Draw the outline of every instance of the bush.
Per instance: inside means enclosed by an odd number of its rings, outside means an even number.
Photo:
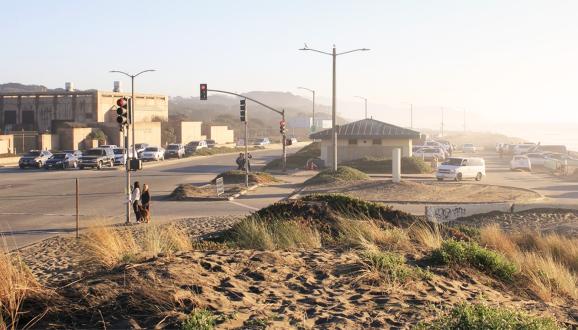
[[[313,177],[309,179],[304,182],[305,185],[316,185],[332,183],[337,182],[346,182],[360,180],[368,180],[369,176],[362,172],[353,168],[345,166],[339,166],[336,171],[329,169],[323,170]]]
[[[559,329],[556,321],[550,318],[532,316],[521,312],[513,311],[503,308],[486,306],[482,304],[460,304],[452,309],[448,314],[437,319],[432,322],[423,322],[419,323],[416,329],[451,330],[455,330],[486,329],[490,330],[494,329],[547,330]]]
[[[469,265],[491,275],[495,276],[503,280],[509,281],[513,280],[514,276],[519,271],[516,265],[508,260],[502,255],[494,251],[481,247],[476,242],[468,242],[456,241],[451,239],[443,242],[441,247],[433,251],[432,256],[433,260],[444,264],[457,265]]]
[[[366,157],[359,159],[350,161],[343,163],[344,166],[348,166],[366,173],[392,173],[392,160],[388,158],[379,158]],[[403,157],[401,160],[401,171],[405,174],[415,174],[430,173],[433,171],[429,163],[425,162],[421,158],[413,157]]]
[[[184,330],[210,330],[214,329],[217,321],[217,319],[210,310],[203,309],[194,309],[189,316],[183,323],[181,329]]]
[[[394,283],[403,283],[411,277],[412,277],[412,269],[406,265],[404,257],[398,253],[367,250],[360,253],[362,261],[370,273],[376,274],[386,282],[391,284]]]
[[[314,142],[301,149],[295,153],[287,156],[286,160],[287,168],[304,168],[306,165],[308,160],[313,159],[319,158],[321,154],[320,146],[320,142]],[[278,158],[272,160],[264,166],[263,170],[282,169],[282,158]]]

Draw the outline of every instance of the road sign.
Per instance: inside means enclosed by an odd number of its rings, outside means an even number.
[[[224,188],[224,182],[222,177],[220,177],[216,179],[216,190],[217,196],[223,195],[225,191]]]

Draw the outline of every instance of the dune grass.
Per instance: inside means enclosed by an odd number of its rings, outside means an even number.
[[[456,306],[448,313],[438,318],[432,322],[421,322],[414,329],[451,330],[474,330],[481,329],[494,330],[509,329],[532,330],[558,330],[560,328],[554,319],[546,317],[537,317],[520,312],[500,307],[492,307],[481,303],[471,304],[464,303]]]
[[[21,258],[18,254],[11,254],[5,249],[3,245],[0,249],[0,329],[15,329],[20,328],[18,323],[20,315],[20,311],[25,298],[34,292],[40,291],[41,287]]]
[[[345,162],[342,164],[366,173],[392,173],[392,158],[383,158],[365,157],[363,158]],[[422,159],[417,157],[403,157],[401,160],[401,171],[405,174],[414,174],[431,173],[433,170],[430,165]]]
[[[217,318],[212,312],[206,309],[194,309],[183,323],[181,327],[182,330],[210,330],[215,329]]]
[[[410,230],[410,235],[419,243],[427,248],[431,250],[438,249],[442,246],[443,238],[438,224],[434,223],[419,222],[413,226]]]
[[[192,244],[188,235],[172,226],[147,225],[143,225],[142,232],[138,234],[130,228],[124,227],[114,227],[102,225],[98,225],[88,229],[84,240],[87,250],[87,258],[107,268],[111,269],[122,263],[134,262],[144,257],[155,256],[162,254],[172,254],[179,251],[184,251],[192,249]]]
[[[336,171],[329,169],[324,170],[320,172],[316,175],[310,178],[304,182],[304,185],[314,185],[327,184],[337,182],[346,182],[360,180],[369,180],[369,176],[363,172],[353,168],[345,166],[339,166]]]

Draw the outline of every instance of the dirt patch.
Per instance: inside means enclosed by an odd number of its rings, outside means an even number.
[[[472,202],[485,202],[528,201],[538,199],[540,195],[531,191],[520,189],[472,183],[456,183],[429,181],[403,181],[397,185],[389,180],[364,180],[351,182],[336,182],[318,186],[308,187],[303,190],[302,194],[323,193],[341,193],[364,200],[388,202],[445,202],[449,203]]]

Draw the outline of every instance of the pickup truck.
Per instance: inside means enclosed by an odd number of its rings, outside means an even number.
[[[90,168],[95,168],[99,170],[103,167],[114,167],[115,156],[112,148],[95,148],[84,152],[80,160],[79,169]]]

